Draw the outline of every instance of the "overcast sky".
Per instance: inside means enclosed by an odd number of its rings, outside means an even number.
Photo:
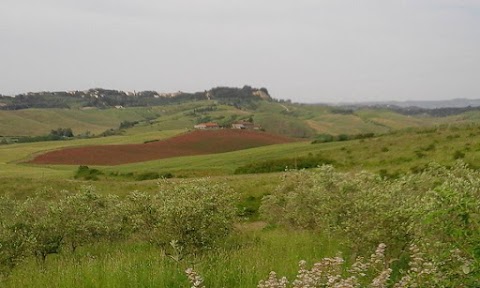
[[[81,90],[97,87],[125,90],[155,90],[163,92],[184,91],[202,91],[215,86],[239,86],[248,85],[268,88],[273,97],[301,102],[321,102],[395,100],[433,100],[457,98],[480,98],[480,0],[213,0],[0,0],[0,94],[10,95],[30,91],[57,90]]]

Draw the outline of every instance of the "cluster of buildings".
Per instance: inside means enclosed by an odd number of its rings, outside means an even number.
[[[239,121],[232,124],[231,129],[248,130],[261,130],[261,127],[251,122],[245,121]],[[218,123],[212,122],[209,122],[205,123],[201,123],[194,126],[195,129],[202,130],[212,130],[219,129],[221,128]]]

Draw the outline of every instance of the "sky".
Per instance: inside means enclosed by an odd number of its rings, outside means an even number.
[[[255,87],[266,87],[274,98],[306,103],[321,102],[351,102],[397,100],[442,100],[456,98],[480,98],[480,0],[190,0],[0,0],[0,94],[11,95],[32,91],[85,90],[91,88],[104,88],[133,91],[152,90],[161,92],[202,91],[218,86],[241,87],[246,84]]]

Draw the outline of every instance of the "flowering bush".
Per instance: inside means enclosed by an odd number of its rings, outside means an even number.
[[[342,257],[324,258],[320,261],[314,264],[312,268],[308,269],[306,261],[300,261],[298,273],[293,281],[289,281],[286,277],[279,278],[274,271],[270,272],[268,278],[259,282],[257,288],[361,288],[365,287],[374,288],[382,288],[391,287],[396,288],[419,287],[437,287],[442,277],[438,272],[434,264],[425,260],[417,245],[410,245],[410,259],[407,271],[402,271],[398,281],[394,281],[391,276],[393,271],[389,263],[386,259],[385,252],[386,245],[382,243],[377,248],[375,252],[367,260],[360,256],[356,260],[349,268],[345,268],[345,261]],[[196,273],[191,267],[185,271],[190,282],[193,288],[199,287],[205,288],[203,278]]]

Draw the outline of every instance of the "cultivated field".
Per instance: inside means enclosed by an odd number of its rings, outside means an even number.
[[[142,162],[161,159],[206,154],[214,154],[246,149],[262,146],[283,143],[294,142],[295,140],[287,137],[260,132],[243,130],[223,129],[218,130],[206,131],[195,131],[187,133],[164,140],[140,144],[113,145],[90,146],[78,148],[67,148],[46,153],[35,157],[30,163],[37,164],[55,164],[78,165],[115,165],[138,162]]]

